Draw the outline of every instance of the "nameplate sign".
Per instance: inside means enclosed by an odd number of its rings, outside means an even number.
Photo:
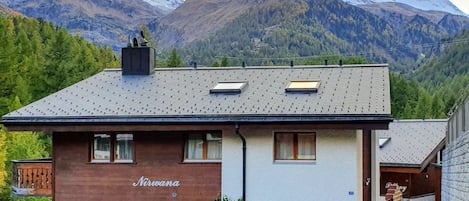
[[[150,179],[144,176],[142,176],[138,181],[133,183],[132,185],[135,187],[179,187],[180,185],[180,181],[164,180],[158,181],[154,180],[150,180]]]

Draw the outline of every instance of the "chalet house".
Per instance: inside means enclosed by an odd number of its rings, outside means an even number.
[[[326,201],[372,201],[379,196],[379,167],[377,155],[378,139],[375,130],[387,129],[390,121],[390,93],[388,65],[300,66],[272,67],[187,68],[153,68],[153,50],[149,48],[123,48],[122,69],[106,70],[16,111],[3,116],[2,123],[11,131],[43,131],[53,133],[53,199],[57,201],[71,201],[94,200],[106,201],[149,200],[183,200],[210,201],[225,196],[233,200],[243,199],[249,201],[301,201],[305,200]]]
[[[452,112],[448,121],[447,132],[447,143],[446,148],[443,153],[442,184],[442,201],[466,201],[469,197],[469,96],[464,99]]]
[[[404,198],[408,200],[441,200],[441,152],[445,145],[446,130],[447,120],[402,120],[389,123],[389,130],[378,130],[380,151],[379,153],[381,178],[380,187],[380,195],[384,197],[391,184],[397,183],[399,186]]]

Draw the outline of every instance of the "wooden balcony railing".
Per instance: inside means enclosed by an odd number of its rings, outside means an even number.
[[[40,159],[38,160],[17,160],[13,161],[13,184],[12,182],[13,194],[15,196],[52,196],[52,184],[53,180],[52,175],[52,159]]]

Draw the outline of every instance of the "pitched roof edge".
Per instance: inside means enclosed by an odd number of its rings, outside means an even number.
[[[432,160],[438,153],[440,151],[445,147],[446,143],[446,137],[444,137],[440,142],[432,151],[424,160],[422,163],[420,168],[422,172],[428,165],[430,165]]]
[[[399,163],[380,163],[380,167],[396,167],[413,168],[419,168],[422,166],[419,164],[415,164]]]

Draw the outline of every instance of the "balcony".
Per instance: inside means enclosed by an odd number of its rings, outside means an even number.
[[[53,181],[52,172],[52,159],[39,159],[37,160],[17,160],[13,161],[13,173],[12,188],[14,196],[52,196],[52,185]]]

